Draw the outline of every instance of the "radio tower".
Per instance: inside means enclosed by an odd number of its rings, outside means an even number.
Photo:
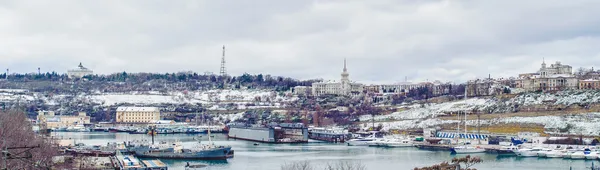
[[[226,70],[225,63],[226,65],[225,56],[225,46],[223,46],[222,56],[221,63],[220,72],[220,76],[222,76],[223,77],[227,75]]]

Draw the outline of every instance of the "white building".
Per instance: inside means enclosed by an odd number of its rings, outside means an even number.
[[[78,67],[78,68],[70,70],[68,70],[67,74],[69,78],[73,79],[76,78],[81,78],[87,75],[92,75],[93,73],[93,71],[83,66],[81,62]]]
[[[346,64],[346,60],[344,60],[344,66],[343,71],[341,74],[341,81],[339,82],[330,81],[328,82],[323,82],[313,83],[312,86],[312,94],[316,96],[326,95],[327,94],[331,94],[347,96],[351,96],[360,94],[363,90],[363,85],[358,83],[351,82],[349,79],[349,74],[347,71]]]
[[[312,87],[308,86],[297,86],[293,88],[293,94],[298,95],[309,95],[312,91]]]
[[[545,62],[543,62],[539,71],[535,73],[530,73],[520,74],[518,80],[516,80],[516,87],[521,88],[527,91],[535,91],[539,90],[546,91],[552,91],[570,89],[577,89],[579,85],[578,80],[572,73],[572,67],[568,65],[564,65],[557,61],[555,64],[551,64],[551,66],[547,67]]]

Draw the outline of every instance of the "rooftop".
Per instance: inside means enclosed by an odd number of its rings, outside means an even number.
[[[152,111],[159,111],[161,110],[157,107],[118,107],[116,111],[145,111],[145,112]]]

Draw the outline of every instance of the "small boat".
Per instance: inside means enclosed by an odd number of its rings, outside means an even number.
[[[203,168],[209,166],[206,164],[190,164],[188,161],[185,166],[185,170],[193,170]]]
[[[586,159],[586,153],[585,155],[584,151],[577,151],[573,153],[570,158],[573,159]]]
[[[464,146],[457,146],[452,148],[451,151],[452,154],[462,154],[479,153],[484,153],[485,151],[485,149],[478,147],[480,146],[475,147],[467,145],[462,145]]]
[[[134,130],[133,130],[128,133],[130,134],[147,134],[147,130],[143,128],[139,128]]]
[[[374,147],[383,146],[383,143],[387,140],[383,138],[377,138],[372,141],[367,142],[367,145],[371,147]]]
[[[537,152],[537,156],[540,157],[544,158],[545,156],[546,158],[547,153],[552,151],[551,149],[545,148],[541,148],[543,149],[539,149],[541,150]]]
[[[568,151],[566,150],[553,150],[551,151],[546,153],[546,157],[549,158],[563,158],[566,153],[567,155]]]
[[[542,150],[538,148],[531,149],[527,148],[523,149],[519,149],[516,153],[517,153],[517,156],[524,157],[537,157],[538,155],[538,151]]]
[[[511,146],[502,146],[501,149],[497,150],[497,154],[502,155],[515,155],[519,148],[513,145],[509,145]]]
[[[98,126],[96,125],[93,129],[94,132],[102,132],[106,131],[106,128],[104,127]]]
[[[406,139],[402,140],[401,140],[395,139],[397,140],[388,140],[383,142],[382,145],[382,146],[387,147],[410,147],[414,146],[412,141]]]
[[[585,159],[592,160],[598,159],[599,157],[599,152],[595,151],[590,152],[589,154],[585,155]]]
[[[377,139],[380,139],[375,137],[376,133],[374,131],[373,134],[365,138],[358,138],[349,140],[346,142],[348,146],[369,146],[369,142],[373,141]]]
[[[259,143],[255,143],[252,145],[257,146],[259,145]]]

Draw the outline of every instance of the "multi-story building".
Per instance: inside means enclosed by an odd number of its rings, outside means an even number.
[[[497,95],[503,93],[503,88],[504,90],[505,85],[502,85],[500,81],[489,78],[485,78],[487,79],[480,79],[468,81],[466,88],[467,92],[467,96],[471,97],[472,96],[482,96]]]
[[[306,86],[297,86],[293,88],[293,94],[298,95],[309,95],[312,91],[312,87]]]
[[[559,61],[547,68],[545,62],[543,62],[540,69],[537,73],[532,73],[520,74],[519,79],[515,81],[517,88],[521,88],[527,91],[535,91],[539,90],[546,91],[552,91],[570,89],[577,89],[579,86],[578,80],[572,73],[572,67],[568,65],[563,65]]]
[[[148,123],[157,121],[161,119],[160,116],[160,109],[156,107],[118,107],[116,111],[116,122],[119,123]]]
[[[344,60],[344,66],[343,71],[341,75],[341,81],[339,82],[329,81],[331,82],[323,82],[313,83],[312,86],[312,94],[316,96],[319,96],[328,94],[332,94],[346,96],[354,96],[362,93],[363,91],[363,85],[358,83],[351,82],[349,79],[349,74],[347,71],[346,64],[346,60]]]
[[[579,89],[596,89],[594,90],[600,89],[600,80],[596,79],[589,79],[585,80],[579,80]]]
[[[67,74],[69,78],[73,79],[76,78],[81,78],[87,75],[92,75],[93,73],[93,71],[83,66],[81,62],[76,69],[68,70]]]
[[[592,70],[587,72],[579,77],[581,78],[579,79],[596,79],[596,80],[600,79],[600,71],[595,71],[592,67]]]
[[[39,123],[46,128],[51,129],[55,128],[66,127],[83,126],[90,123],[90,117],[85,114],[87,113],[83,112],[79,112],[78,115],[57,115],[52,111],[38,111],[38,115],[37,118]]]

